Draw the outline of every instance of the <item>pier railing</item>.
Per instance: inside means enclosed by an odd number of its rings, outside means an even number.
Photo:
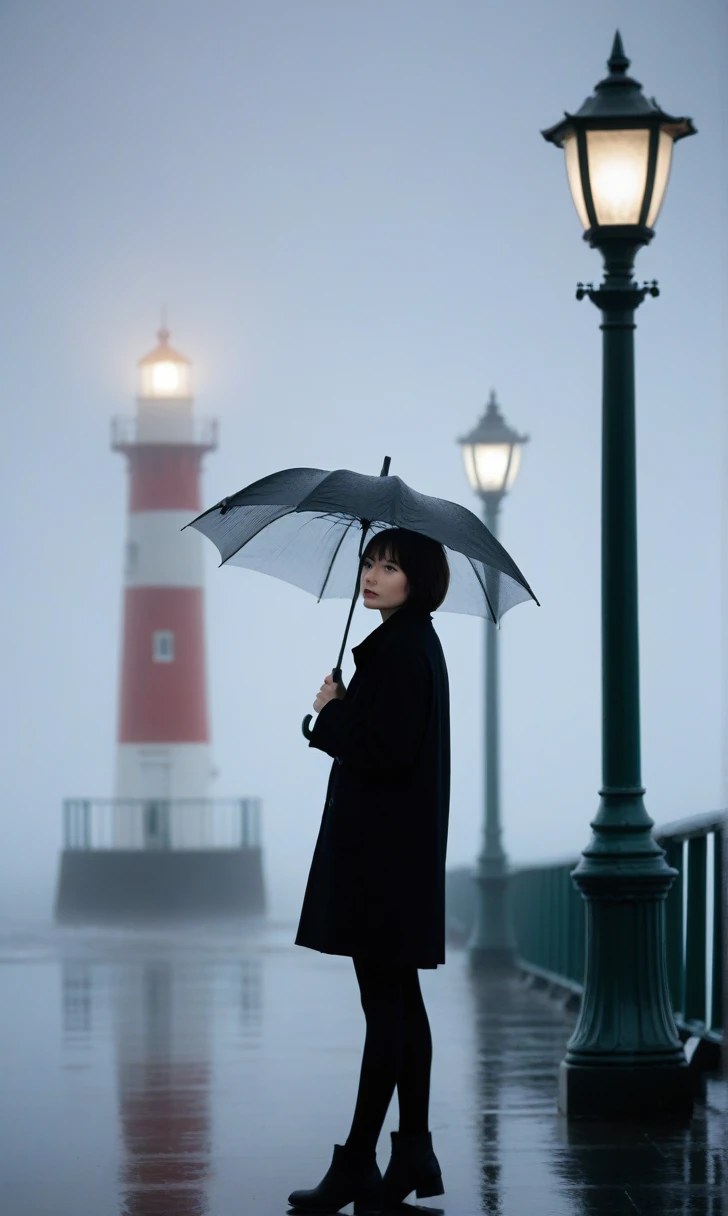
[[[728,812],[712,812],[654,827],[653,836],[665,851],[667,862],[679,872],[665,899],[666,960],[671,1001],[676,1023],[684,1039],[699,1037],[707,1047],[720,1047],[724,1038],[724,985],[727,979],[725,927],[728,916],[728,887],[726,871]],[[540,983],[562,991],[573,1006],[578,1007],[583,987],[585,952],[585,905],[570,875],[579,862],[578,856],[543,864],[510,867],[510,898],[520,966]],[[472,868],[448,872],[448,918],[453,937],[466,946],[472,926],[476,894]]]
[[[728,813],[699,815],[665,825],[653,833],[666,852],[666,861],[680,872],[667,895],[665,914],[668,979],[677,1024],[685,1033],[721,1043],[724,1038],[725,927],[728,914],[728,898],[726,865]]]
[[[65,850],[180,849],[256,849],[261,847],[260,797],[237,798],[196,799],[188,798],[166,799],[93,799],[85,798],[65,799],[63,805],[63,846]]]

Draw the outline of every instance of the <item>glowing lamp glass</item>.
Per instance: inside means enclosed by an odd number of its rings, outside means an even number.
[[[598,225],[637,225],[639,221],[646,188],[649,146],[649,131],[645,129],[627,130],[587,130],[586,137],[589,179]]]
[[[657,159],[654,186],[646,222],[648,227],[653,226],[659,214],[665,195],[669,177],[674,140],[673,136],[664,128],[659,131]]]
[[[583,227],[586,231],[590,226],[588,215],[584,198],[579,160],[578,146],[576,134],[572,132],[566,136],[564,142],[565,160],[568,182],[574,204]]]
[[[518,473],[520,461],[520,443],[486,443],[464,444],[462,449],[466,473],[471,486],[477,493],[501,493],[509,491]]]
[[[641,216],[647,184],[650,132],[646,128],[626,130],[586,130],[586,169],[598,226],[621,225],[638,225]],[[654,185],[645,223],[652,228],[657,218],[666,192],[672,156],[673,137],[664,127],[659,133]],[[565,164],[571,195],[581,223],[585,230],[591,228],[584,194],[577,136],[571,131],[564,139]]]

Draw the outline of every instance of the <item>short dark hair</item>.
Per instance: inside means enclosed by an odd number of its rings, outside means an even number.
[[[409,585],[408,602],[428,612],[434,612],[444,601],[450,583],[450,570],[443,544],[414,531],[401,528],[390,528],[378,531],[370,539],[366,546],[361,560],[391,558],[405,573]]]

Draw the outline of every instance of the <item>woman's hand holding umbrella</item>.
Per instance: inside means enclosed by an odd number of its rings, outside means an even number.
[[[327,674],[324,683],[321,687],[313,704],[313,709],[317,714],[331,700],[338,698],[342,700],[346,691],[345,686],[341,683],[335,683],[331,674]]]

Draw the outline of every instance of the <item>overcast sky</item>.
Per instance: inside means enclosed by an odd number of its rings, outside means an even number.
[[[58,863],[63,796],[110,796],[114,760],[127,479],[122,458],[109,450],[109,419],[134,410],[137,359],[153,346],[164,301],[174,344],[192,359],[198,413],[220,418],[221,448],[205,462],[204,505],[278,468],[303,465],[378,473],[384,456],[412,487],[477,508],[455,439],[474,425],[494,387],[508,422],[531,436],[515,486],[503,507],[501,538],[542,602],[513,608],[501,628],[504,844],[512,863],[577,855],[588,842],[600,784],[600,335],[597,309],[574,299],[575,281],[600,276],[601,258],[582,241],[560,154],[538,132],[581,103],[602,75],[617,25],[637,78],[668,112],[692,115],[700,134],[679,144],[656,239],[638,258],[638,277],[659,278],[662,294],[637,313],[637,412],[643,774],[648,812],[657,823],[721,806],[721,452],[724,442],[720,352],[725,264],[721,114],[726,29],[720,1],[635,0],[586,5],[575,0],[203,0],[4,0],[0,14],[0,118],[3,176],[1,315],[3,627],[0,906],[49,916]],[[321,603],[292,586],[237,568],[221,569],[206,545],[209,685],[217,795],[261,795],[270,912],[277,918],[297,918],[322,809],[329,759],[305,747],[299,724],[336,657],[347,610],[344,600]],[[437,614],[451,679],[454,748],[448,864],[470,863],[481,845],[484,621]],[[349,639],[355,645],[381,618],[359,605]]]

